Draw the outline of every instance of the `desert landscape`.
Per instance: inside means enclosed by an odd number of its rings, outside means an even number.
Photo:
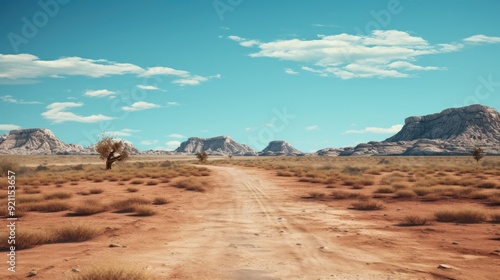
[[[96,158],[89,157],[83,164],[47,165],[25,156],[19,157],[1,156],[3,165],[18,160],[38,167],[6,166],[18,170],[16,196],[17,231],[16,235],[17,259],[15,276],[4,270],[0,274],[11,279],[24,279],[30,276],[40,279],[495,279],[499,268],[500,174],[500,158],[488,157],[478,164],[472,157],[290,157],[211,159],[205,164],[154,156],[148,161],[119,163],[110,171]],[[2,249],[6,251],[6,232],[2,231]],[[6,195],[2,194],[1,210],[6,209]],[[78,156],[66,156],[73,162],[80,160]],[[53,155],[37,159],[52,161]],[[8,185],[3,181],[2,190]]]
[[[500,280],[500,66],[500,0],[427,1],[397,0],[303,0],[281,1],[212,0],[84,1],[54,0],[4,0],[0,2],[0,230],[0,279],[91,280],[414,280]]]

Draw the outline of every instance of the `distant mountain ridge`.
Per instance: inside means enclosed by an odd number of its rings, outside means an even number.
[[[399,132],[383,141],[379,142],[374,141],[360,144],[354,147],[334,148],[327,148],[319,150],[312,155],[329,156],[362,156],[397,155],[469,155],[474,148],[482,148],[487,154],[500,155],[500,115],[496,109],[481,105],[471,105],[463,107],[446,109],[439,113],[422,116],[409,117],[405,119],[405,124]],[[174,152],[150,150],[142,151],[134,147],[133,143],[125,142],[132,154],[144,154],[161,155],[177,153],[182,154],[192,154],[203,151],[213,155],[259,156],[280,155],[305,155],[285,141],[271,141],[265,149],[258,153],[247,145],[238,143],[228,136],[220,136],[211,138],[192,137],[181,143],[179,147]],[[96,154],[93,146],[85,147],[74,144],[67,144],[57,138],[51,130],[42,128],[13,130],[0,136],[0,154],[36,155],[51,154],[72,154],[79,155]]]
[[[199,152],[206,152],[212,155],[225,155],[248,156],[253,156],[258,154],[254,150],[247,145],[242,144],[238,143],[228,136],[217,136],[219,137],[207,138],[191,137],[187,140],[181,143],[179,147],[174,151],[178,153],[182,153],[193,154]]]
[[[422,116],[415,116],[406,118],[404,127],[393,136],[381,142],[374,141],[360,144],[354,147],[338,148],[328,148],[317,151],[317,155],[342,156],[387,155],[468,155],[476,148],[481,148],[489,154],[500,154],[500,115],[495,108],[475,104],[463,107],[446,109],[439,113]]]

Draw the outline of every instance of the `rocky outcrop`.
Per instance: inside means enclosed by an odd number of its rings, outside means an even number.
[[[227,136],[218,136],[220,137],[207,138],[189,137],[187,141],[182,142],[180,146],[174,152],[192,154],[203,151],[209,154],[214,155],[226,155],[247,156],[256,155],[255,151],[246,145],[235,142],[234,140]]]
[[[36,128],[34,129],[29,129],[13,130],[6,134],[0,137],[0,154],[20,154],[18,155],[35,154],[41,155],[48,154],[89,154],[88,150],[79,145],[71,144],[66,144],[60,140],[48,129],[42,129]]]
[[[476,148],[482,148],[487,154],[500,155],[500,114],[493,108],[481,105],[472,105],[464,107],[447,109],[439,113],[423,116],[417,116],[406,118],[404,127],[395,135],[381,142],[371,142],[360,144],[354,147],[334,149],[323,149],[318,151],[317,155],[336,156],[407,155],[468,155]]]
[[[271,141],[265,149],[260,152],[259,153],[260,156],[272,156],[289,155],[287,156],[296,155],[303,155],[303,153],[299,150],[290,145],[288,142],[279,140],[277,141]]]

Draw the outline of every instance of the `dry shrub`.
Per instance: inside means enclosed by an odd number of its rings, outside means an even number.
[[[16,172],[16,175],[20,169],[20,165],[16,162],[12,160],[7,159],[3,159],[1,160],[0,161],[0,177],[7,177],[8,173],[8,171]]]
[[[66,192],[62,191],[60,192],[56,192],[44,195],[44,199],[48,200],[53,199],[67,199],[71,198],[73,194],[69,192]]]
[[[33,203],[40,202],[43,200],[43,196],[39,195],[23,195],[16,198],[16,202],[21,203],[19,204],[29,203]]]
[[[474,209],[463,209],[459,210],[442,210],[435,212],[436,221],[443,222],[467,223],[479,223],[483,222],[487,220],[487,215],[482,211]]]
[[[404,217],[403,217],[402,221],[400,225],[405,226],[416,226],[425,225],[429,223],[429,220],[425,217],[423,217],[415,215],[408,215]]]
[[[163,205],[169,203],[169,202],[166,198],[162,197],[155,197],[153,201],[153,204],[158,205]]]
[[[494,213],[490,215],[491,217],[491,221],[495,223],[500,223],[500,213]]]
[[[132,184],[143,184],[144,182],[144,180],[136,179],[133,180],[129,183]]]
[[[394,193],[394,189],[392,187],[388,186],[383,186],[379,187],[373,192],[378,193]]]
[[[147,199],[140,197],[134,197],[132,198],[131,198],[114,202],[111,206],[115,209],[115,212],[120,213],[127,213],[134,212],[134,210],[135,206],[140,205],[147,205],[152,203]]]
[[[128,192],[137,192],[140,190],[137,188],[130,187],[126,189]]]
[[[143,205],[135,205],[133,208],[133,212],[135,212],[135,215],[138,216],[151,216],[156,214],[156,212],[151,206]]]
[[[407,183],[399,182],[395,182],[391,184],[391,187],[395,190],[402,190],[410,188],[410,185]]]
[[[136,268],[131,268],[130,266],[126,266],[113,264],[107,264],[105,265],[101,265],[97,267],[87,268],[89,269],[82,268],[80,273],[70,278],[72,280],[119,280],[123,279],[132,280],[149,280],[154,278],[149,275],[143,270]]]
[[[26,187],[23,189],[24,193],[29,194],[36,194],[41,193],[41,190],[37,187]]]
[[[478,188],[480,188],[489,189],[495,188],[499,185],[494,181],[482,181],[476,184],[477,189]]]
[[[104,192],[104,190],[99,188],[93,188],[89,190],[89,193],[92,194],[100,194]]]
[[[99,201],[95,199],[88,199],[81,204],[82,205],[77,206],[71,214],[71,215],[78,216],[84,216],[93,215],[99,213],[104,212],[108,210],[108,206],[104,205]]]
[[[377,201],[369,199],[361,199],[356,202],[352,203],[352,205],[353,209],[366,211],[379,210],[384,208],[384,206],[382,202]]]
[[[424,187],[416,187],[412,189],[418,196],[424,196],[430,194],[432,192],[430,188]]]
[[[397,191],[396,191],[394,195],[397,198],[412,198],[417,196],[417,195],[413,190],[407,189],[401,189]]]
[[[496,193],[488,195],[487,196],[487,200],[490,205],[495,206],[499,206],[500,204],[500,193]]]
[[[359,167],[347,166],[342,169],[341,173],[352,176],[359,176],[363,174],[364,173],[364,169]]]
[[[154,180],[150,180],[146,182],[146,185],[151,186],[159,184],[158,183],[158,181]]]
[[[46,202],[43,202],[26,205],[26,206],[29,210],[30,211],[53,212],[57,212],[69,210],[72,206],[68,203],[59,201],[50,201]]]
[[[102,230],[95,226],[91,224],[87,223],[76,223],[72,224],[67,224],[57,228],[53,230],[55,238],[55,242],[81,242],[89,240],[93,238],[102,233]]]
[[[200,192],[204,192],[205,191],[204,184],[205,186],[204,182],[198,179],[194,178],[187,178],[181,180],[176,183],[175,182],[175,187],[179,188],[183,188],[187,190]]]
[[[336,190],[331,193],[331,196],[335,199],[341,200],[342,199],[354,199],[359,197],[360,195],[356,193],[347,191],[340,190]]]
[[[79,223],[77,224],[68,224],[60,226],[55,226],[48,229],[29,229],[22,227],[16,228],[16,249],[20,250],[34,247],[39,245],[62,242],[83,242],[91,239],[102,233],[102,230],[91,224],[87,223]],[[0,234],[1,245],[0,250],[5,249],[9,246],[6,242],[7,232],[2,231]]]

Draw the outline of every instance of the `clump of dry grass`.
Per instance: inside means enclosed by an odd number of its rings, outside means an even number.
[[[460,210],[441,210],[434,213],[436,220],[440,222],[445,222],[466,223],[479,223],[483,222],[487,220],[487,216],[484,211],[473,209],[462,209]]]
[[[412,198],[417,196],[417,195],[413,190],[407,189],[401,189],[397,191],[396,191],[394,195],[397,198]]]
[[[395,191],[392,187],[388,186],[382,186],[380,187],[379,187],[373,192],[378,193],[383,193],[387,194],[390,193],[394,193]]]
[[[361,199],[356,202],[352,203],[352,205],[353,209],[366,211],[379,210],[384,208],[384,206],[382,202],[377,201],[369,199]]]
[[[44,195],[44,199],[48,200],[53,199],[67,199],[71,198],[73,194],[69,192],[61,191],[59,192],[55,192],[47,194]]]
[[[135,179],[131,181],[130,184],[134,184],[138,185],[139,184],[143,184],[144,182],[144,180],[136,179]]]
[[[138,188],[130,187],[126,189],[128,192],[133,192],[131,193],[136,192],[140,191],[139,190]]]
[[[341,173],[352,176],[359,176],[363,174],[364,173],[364,169],[359,167],[347,166],[342,169]]]
[[[496,223],[500,223],[500,213],[494,213],[490,215],[491,219],[492,222]]]
[[[175,187],[179,188],[183,188],[187,190],[199,192],[204,192],[205,190],[204,185],[205,187],[205,183],[202,181],[198,179],[194,178],[185,178],[187,179],[183,179],[175,183]]]
[[[120,213],[127,213],[134,212],[135,208],[134,207],[138,205],[146,205],[151,204],[151,201],[147,199],[140,197],[135,197],[127,199],[124,200],[116,201],[111,205],[115,210],[115,212]]]
[[[278,175],[276,176],[290,177],[294,176],[294,173],[287,171],[282,170],[278,170],[276,174]]]
[[[402,222],[399,224],[402,226],[416,226],[425,225],[429,223],[429,222],[428,218],[419,216],[417,215],[408,215],[404,217],[403,216]]]
[[[341,200],[342,199],[353,199],[358,198],[361,196],[360,194],[348,191],[338,190],[336,190],[331,193],[331,196],[335,199]]]
[[[39,202],[43,200],[43,197],[44,196],[35,194],[36,195],[22,195],[16,198],[16,202],[20,203],[21,204],[28,203],[32,203]]]
[[[104,190],[100,188],[93,188],[89,190],[89,193],[92,194],[100,194],[104,192]]]
[[[107,264],[96,267],[88,268],[89,269],[82,268],[82,272],[69,279],[74,280],[118,280],[122,279],[135,280],[149,280],[154,278],[148,274],[143,270],[138,269],[129,267],[130,266],[125,267],[121,265],[111,264]]]
[[[41,190],[37,187],[27,187],[23,188],[24,193],[29,194],[36,194],[41,193]]]
[[[58,201],[49,201],[45,202],[41,202],[27,205],[26,206],[29,210],[30,211],[53,212],[59,212],[68,210],[72,207],[69,203]]]
[[[46,244],[64,242],[82,242],[93,238],[102,233],[102,230],[92,224],[86,223],[79,223],[77,224],[66,224],[64,225],[51,227],[47,229],[28,229],[23,227],[19,227],[16,232],[16,249],[20,250],[34,247],[39,245]],[[2,231],[0,234],[1,245],[0,250],[8,248],[11,246],[6,243],[7,232]]]
[[[134,206],[133,207],[133,212],[135,212],[135,215],[138,216],[151,216],[156,214],[156,212],[151,206],[145,205],[136,205]]]
[[[163,205],[169,203],[169,202],[166,198],[162,197],[155,197],[153,201],[153,204],[158,205]]]
[[[108,210],[108,206],[104,205],[99,201],[95,199],[86,199],[82,204],[78,206],[72,211],[71,215],[76,216],[84,216],[93,215],[99,213],[104,212]]]
[[[497,182],[493,181],[482,181],[478,183],[477,182],[476,187],[479,188],[490,189],[497,188],[498,186]]]
[[[146,185],[151,186],[159,184],[158,183],[158,181],[154,180],[150,180],[146,182]]]

